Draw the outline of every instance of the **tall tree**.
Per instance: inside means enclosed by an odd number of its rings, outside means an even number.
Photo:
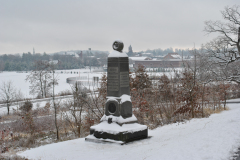
[[[198,112],[199,108],[199,105],[197,104],[198,98],[199,100],[200,84],[199,75],[202,65],[197,59],[197,53],[195,49],[195,48],[189,52],[194,55],[194,60],[192,61],[187,61],[183,64],[185,64],[185,68],[182,74],[180,81],[180,85],[178,91],[178,98],[177,96],[178,101],[182,104],[175,112],[176,113],[183,113],[187,112],[191,113],[191,117],[194,118],[195,116],[195,112]]]
[[[59,140],[59,127],[57,121],[57,110],[59,105],[56,104],[55,99],[55,85],[58,85],[58,80],[56,76],[55,75],[55,70],[57,63],[51,62],[49,64],[49,68],[52,73],[52,76],[50,81],[48,85],[51,87],[52,87],[52,94],[53,102],[54,112],[55,124],[56,130],[57,140]]]
[[[222,16],[224,20],[225,21],[206,21],[205,23],[205,27],[204,31],[208,34],[215,33],[219,34],[219,36],[211,41],[205,44],[204,47],[210,57],[210,61],[211,61],[213,65],[216,64],[218,65],[218,70],[223,71],[226,80],[233,81],[240,83],[240,61],[239,63],[240,57],[240,12],[239,8],[240,6],[235,5],[231,7],[226,6],[223,11],[221,11]]]
[[[10,107],[12,103],[15,99],[15,94],[16,90],[14,86],[13,85],[12,81],[8,81],[6,82],[2,82],[2,85],[0,87],[0,96],[1,100],[7,104],[7,108],[8,114],[9,116]]]
[[[51,84],[50,86],[51,80],[51,76],[49,72],[48,71],[49,67],[49,63],[47,61],[43,61],[39,60],[41,61],[35,61],[34,64],[35,69],[26,77],[26,81],[29,81],[31,83],[30,90],[30,94],[40,94],[41,97],[47,97],[51,88]]]
[[[197,102],[199,98],[199,83],[198,83],[194,74],[194,73],[188,70],[186,70],[182,73],[182,77],[180,81],[180,84],[177,95],[178,95],[177,100],[178,98],[178,102],[182,104],[175,112],[176,113],[191,113],[191,117],[194,118],[195,116],[195,112],[199,109],[198,106]]]

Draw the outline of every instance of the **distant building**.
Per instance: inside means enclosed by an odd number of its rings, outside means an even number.
[[[178,68],[182,67],[183,61],[180,59],[171,59],[167,60],[163,59],[164,60],[147,60],[135,61],[134,66],[135,67],[136,67],[141,64],[142,65],[146,67],[147,68]]]
[[[149,60],[151,59],[148,57],[129,57],[129,64],[134,64],[135,62],[136,61]]]
[[[163,58],[166,59],[182,59],[182,57],[177,53],[169,53]]]
[[[168,53],[166,56],[162,57],[153,58],[153,59],[144,57],[146,58],[140,60],[138,59],[132,58],[135,59],[134,63],[134,67],[141,64],[147,68],[178,68],[182,67],[184,62],[183,61],[181,56],[177,53]],[[129,57],[129,59],[131,58],[133,57]],[[143,57],[139,57],[137,58],[141,58]]]
[[[129,57],[134,56],[133,49],[132,51],[132,47],[131,44],[128,48],[128,53],[127,54]]]
[[[130,45],[128,49],[129,50],[128,53],[133,53],[132,46]]]
[[[165,56],[157,55],[159,56],[154,56],[151,58],[155,59],[160,60],[164,59]]]

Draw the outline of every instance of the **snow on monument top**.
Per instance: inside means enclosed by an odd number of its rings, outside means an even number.
[[[113,50],[108,56],[109,57],[127,57],[129,56],[125,53],[122,53],[118,51]]]

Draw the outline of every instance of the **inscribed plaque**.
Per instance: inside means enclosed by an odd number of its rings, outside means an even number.
[[[108,67],[108,90],[111,91],[118,91],[119,89],[119,80],[118,71],[118,67]]]
[[[129,72],[120,72],[120,87],[129,87]]]

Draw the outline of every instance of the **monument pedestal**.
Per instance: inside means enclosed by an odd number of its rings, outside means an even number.
[[[148,134],[148,130],[147,126],[136,123],[126,124],[120,125],[115,122],[114,122],[110,124],[106,121],[104,121],[99,124],[91,127],[90,130],[90,135],[86,137],[86,140],[90,140],[94,141],[96,140],[100,141],[104,141],[120,143],[125,143],[130,142],[136,140],[147,138]]]
[[[116,51],[111,52],[108,57],[107,88],[107,100],[105,104],[105,114],[102,118],[100,124],[90,127],[90,135],[86,137],[86,140],[94,141],[96,140],[101,141],[105,141],[123,143],[146,138],[148,137],[148,126],[139,124],[136,118],[132,113],[132,104],[130,95],[129,78],[129,62],[128,57],[126,53],[122,53],[123,43],[119,41],[115,41],[113,44],[113,49]]]

